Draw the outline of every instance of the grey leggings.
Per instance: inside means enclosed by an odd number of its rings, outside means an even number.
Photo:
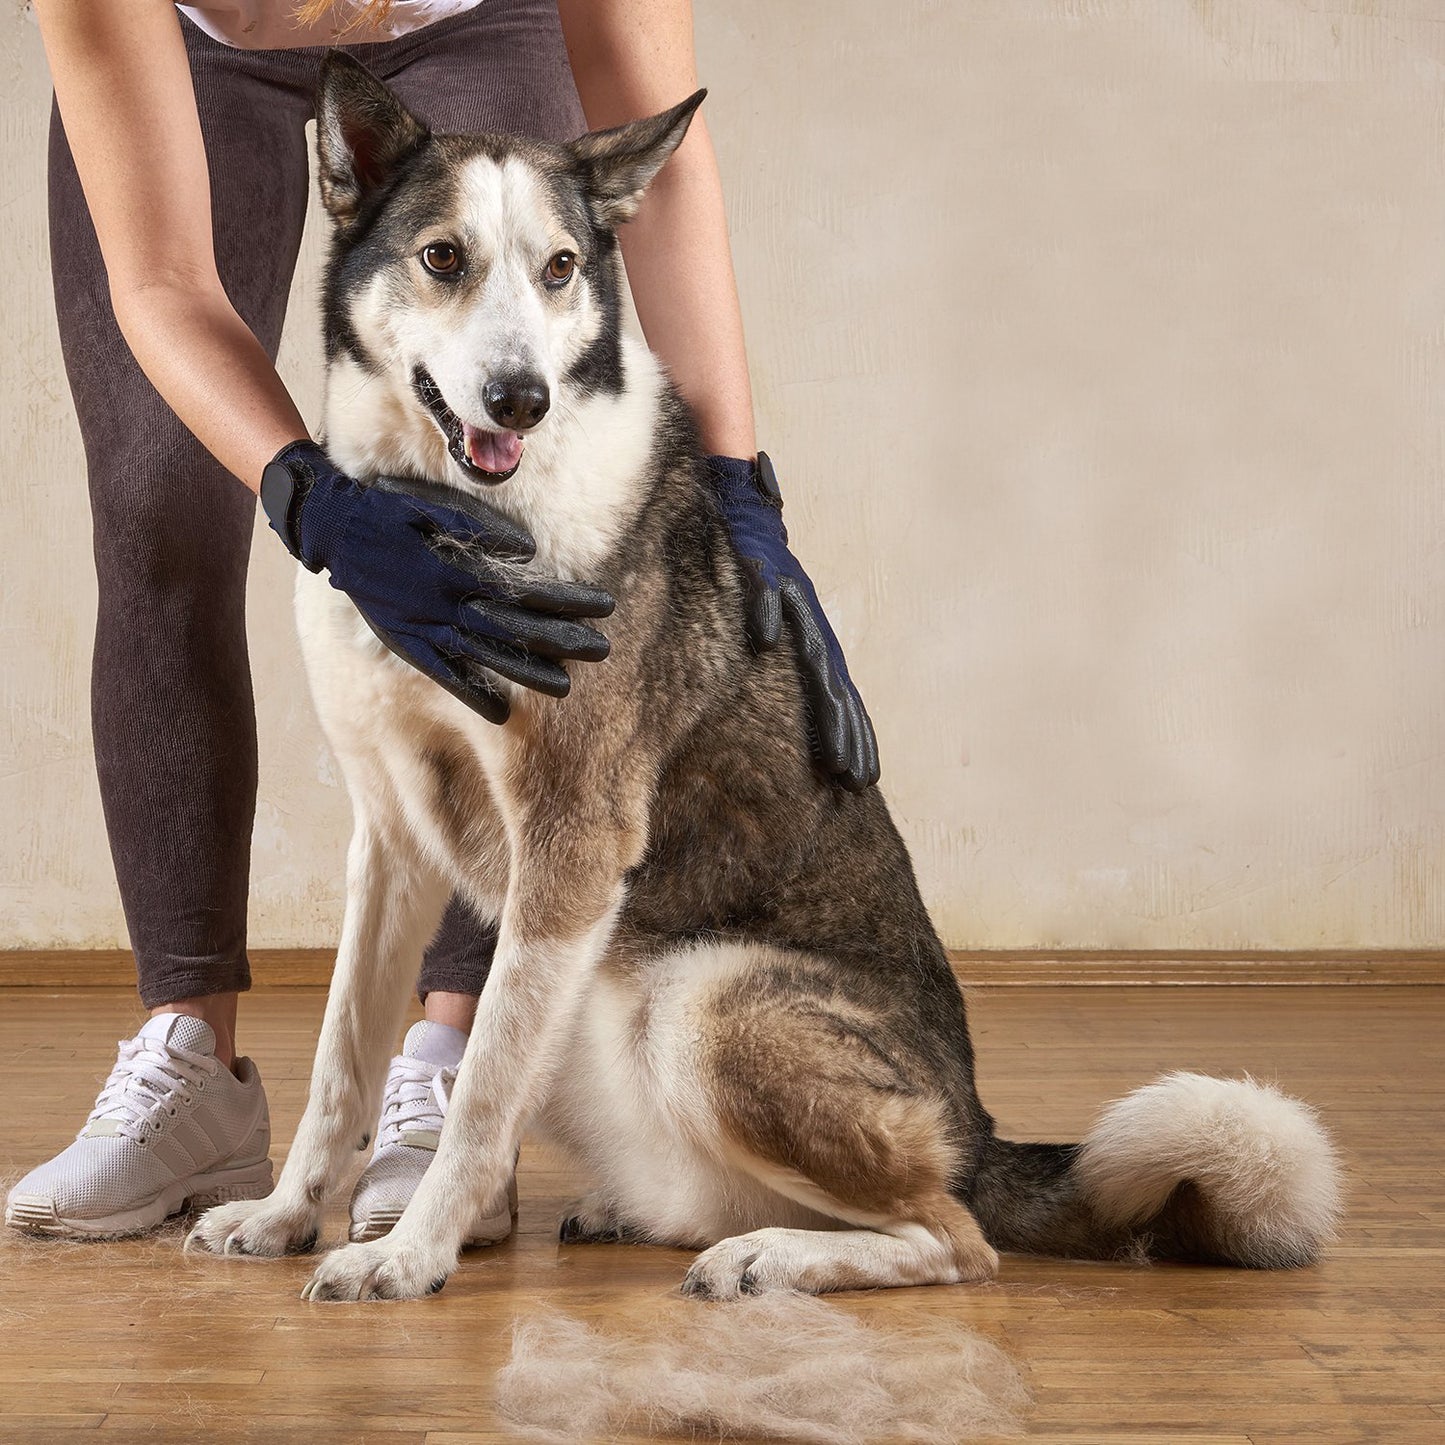
[[[255,498],[202,448],[142,375],[114,321],[103,264],[60,120],[53,116],[49,162],[50,233],[56,306],[65,362],[86,450],[100,600],[92,678],[94,745],[108,835],[145,1004],[152,1007],[182,998],[248,988],[246,908],[258,754],[243,608]],[[308,202],[307,137],[322,50],[242,52],[215,42],[182,17],[209,164],[217,264],[228,297],[274,359]],[[560,140],[584,129],[553,0],[485,0],[475,9],[388,43],[345,47],[390,85],[437,131],[510,131]],[[419,989],[480,993],[495,942],[454,899],[423,964]]]

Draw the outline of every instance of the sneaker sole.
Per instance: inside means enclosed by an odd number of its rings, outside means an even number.
[[[503,1242],[512,1234],[517,1216],[517,1197],[515,1177],[508,1184],[506,1207],[483,1217],[476,1222],[464,1242],[465,1247],[487,1246]],[[348,1235],[351,1242],[358,1243],[373,1241],[384,1237],[391,1232],[402,1216],[403,1209],[376,1209],[369,1210],[361,1219],[353,1219],[349,1227]]]
[[[222,1203],[263,1198],[273,1190],[273,1173],[270,1159],[255,1163],[197,1175],[173,1185],[142,1206],[108,1216],[88,1219],[71,1219],[58,1214],[51,1199],[38,1195],[15,1194],[7,1201],[5,1225],[22,1231],[56,1237],[85,1238],[114,1238],[147,1233],[159,1227],[166,1219],[190,1207],[203,1208]]]

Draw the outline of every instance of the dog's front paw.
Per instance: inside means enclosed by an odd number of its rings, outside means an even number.
[[[232,1202],[213,1207],[203,1214],[187,1237],[185,1248],[214,1254],[271,1258],[307,1252],[315,1246],[320,1219],[313,1205],[298,1208],[282,1204],[274,1195],[265,1199]]]
[[[326,1255],[303,1290],[302,1297],[313,1302],[418,1299],[440,1291],[455,1265],[455,1256],[449,1260],[392,1236],[377,1241],[346,1245]]]

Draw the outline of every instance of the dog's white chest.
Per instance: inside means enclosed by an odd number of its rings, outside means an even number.
[[[407,830],[471,897],[491,913],[498,909],[506,887],[508,847],[504,816],[505,793],[492,782],[505,777],[511,749],[507,729],[492,725],[392,653],[374,635],[349,599],[321,578],[301,570],[296,589],[296,621],[316,706],[328,739],[344,772],[354,806],[366,809],[378,823]],[[448,796],[447,773],[464,773],[470,781],[465,797]]]

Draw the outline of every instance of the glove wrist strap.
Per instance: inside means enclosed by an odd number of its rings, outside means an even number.
[[[753,476],[754,484],[766,503],[780,512],[783,508],[783,500],[773,463],[767,453],[760,450],[757,454]]]
[[[259,492],[260,500],[270,525],[293,556],[312,572],[321,571],[321,564],[310,561],[303,553],[300,522],[301,509],[317,480],[319,469],[327,465],[324,452],[309,439],[302,439],[284,446],[263,470]]]

